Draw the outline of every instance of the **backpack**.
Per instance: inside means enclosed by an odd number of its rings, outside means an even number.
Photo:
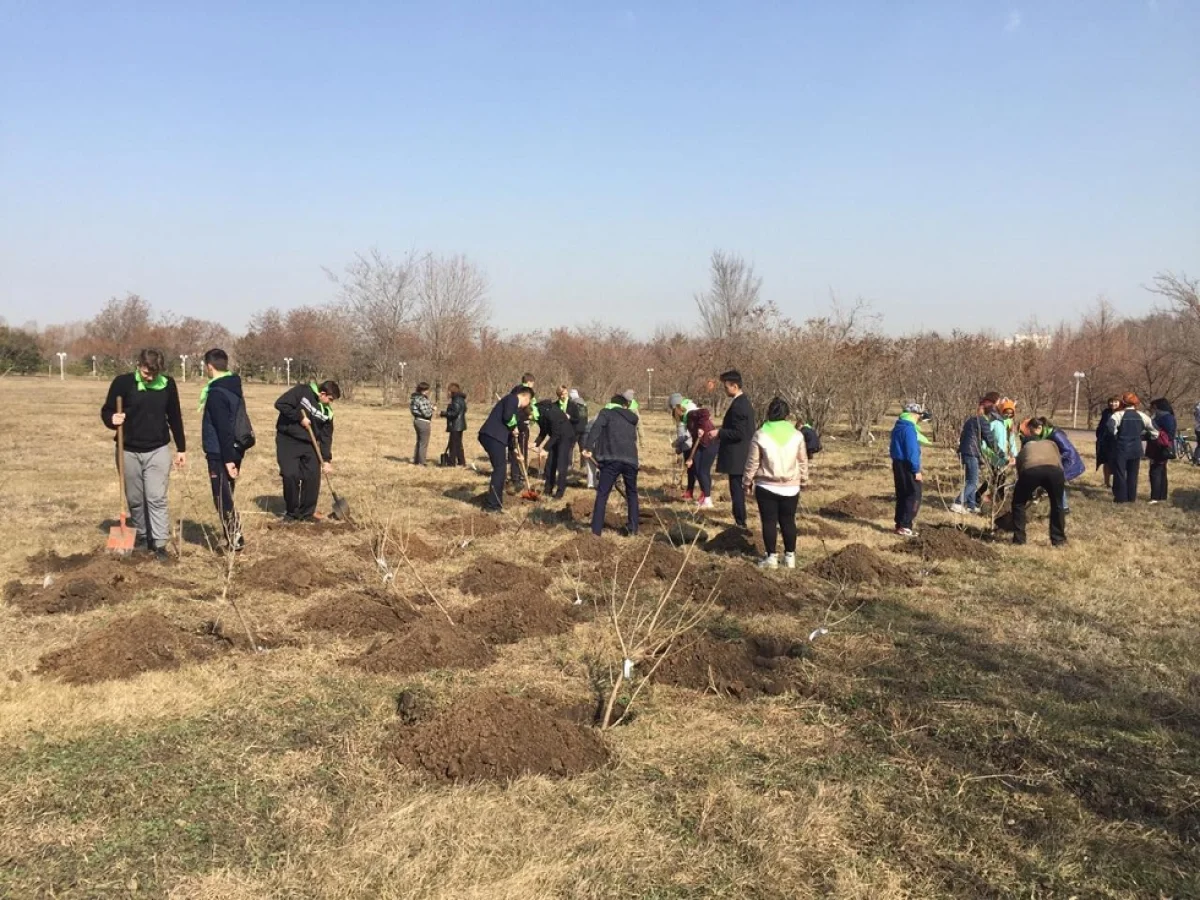
[[[822,446],[819,434],[813,426],[806,424],[802,426],[801,431],[804,439],[807,457],[811,458],[821,452]]]
[[[256,436],[246,408],[244,398],[238,397],[234,420],[234,447],[243,454],[254,447],[256,442]]]
[[[1174,460],[1177,456],[1174,441],[1164,427],[1158,431],[1158,435],[1156,441],[1159,458],[1165,460]]]

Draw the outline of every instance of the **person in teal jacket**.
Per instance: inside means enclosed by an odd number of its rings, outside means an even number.
[[[895,533],[905,537],[913,537],[916,533],[913,528],[920,508],[923,490],[923,476],[921,468],[922,446],[932,442],[919,431],[919,423],[925,411],[921,403],[909,402],[905,406],[892,431],[890,445],[896,498],[895,515]]]

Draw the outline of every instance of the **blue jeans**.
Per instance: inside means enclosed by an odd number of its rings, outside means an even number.
[[[978,506],[976,499],[979,484],[980,470],[980,461],[978,457],[965,456],[960,459],[965,471],[965,483],[961,493],[956,498],[955,503],[963,505],[970,510],[976,510]]]

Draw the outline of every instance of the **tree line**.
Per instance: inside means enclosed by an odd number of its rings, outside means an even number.
[[[339,272],[327,271],[333,293],[329,303],[257,312],[240,335],[218,322],[157,311],[139,295],[111,298],[90,321],[43,327],[0,327],[0,374],[44,373],[64,350],[69,373],[107,375],[128,369],[140,347],[161,348],[178,375],[186,355],[191,376],[199,376],[201,354],[212,345],[227,348],[245,379],[275,383],[292,380],[335,377],[349,396],[365,384],[377,387],[383,405],[402,403],[418,380],[433,384],[438,401],[448,381],[456,381],[481,403],[508,389],[520,372],[535,371],[542,385],[569,384],[596,401],[633,387],[639,397],[683,391],[699,402],[721,403],[717,372],[738,367],[757,403],[779,394],[820,430],[838,422],[860,440],[870,440],[874,426],[900,398],[919,399],[935,413],[934,429],[956,428],[986,390],[1001,390],[1017,401],[1023,413],[1053,415],[1071,411],[1078,383],[1080,421],[1090,423],[1109,396],[1128,390],[1191,405],[1200,389],[1200,281],[1168,272],[1156,276],[1147,288],[1161,298],[1161,308],[1142,317],[1123,317],[1102,297],[1081,318],[1046,329],[1029,322],[1014,337],[986,330],[887,334],[880,319],[863,300],[844,303],[833,297],[825,314],[796,322],[762,297],[762,280],[740,255],[718,251],[711,257],[708,288],[695,297],[698,319],[694,329],[660,328],[647,337],[603,322],[507,335],[492,326],[485,273],[466,257],[411,254],[397,261],[375,249],[357,256]]]

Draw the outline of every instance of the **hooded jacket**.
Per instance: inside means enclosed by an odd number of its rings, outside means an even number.
[[[750,445],[755,433],[755,417],[749,398],[743,393],[734,398],[725,414],[719,433],[720,444],[717,456],[717,471],[723,474],[739,476],[744,473]]]
[[[751,441],[742,483],[745,489],[750,490],[756,483],[781,487],[800,487],[808,484],[808,457],[803,433],[789,421],[772,421],[764,423],[755,433]]]
[[[590,452],[598,463],[611,462],[622,462],[637,466],[639,462],[638,453],[637,430],[639,418],[636,412],[610,404],[603,409],[593,421],[584,441],[584,448]]]
[[[1056,428],[1051,433],[1050,437],[1058,447],[1060,452],[1060,459],[1066,480],[1071,481],[1083,475],[1086,469],[1085,463],[1065,432]]]
[[[239,406],[245,402],[240,375],[228,374],[210,381],[202,415],[202,447],[206,457],[217,459],[222,463],[232,463],[240,465],[244,453],[235,445],[236,437],[236,419]]]
[[[895,424],[891,433],[890,446],[890,456],[893,461],[906,464],[912,473],[916,474],[921,472],[921,444],[919,432],[917,426],[917,416],[907,412],[901,414]]]
[[[539,401],[539,414],[537,420],[539,427],[539,433],[535,443],[539,447],[545,442],[556,443],[572,438],[574,434],[574,427],[567,414],[556,401],[548,400]]]
[[[307,416],[320,448],[322,461],[332,462],[332,444],[334,429],[333,412],[331,407],[320,401],[316,385],[301,383],[288,390],[274,404],[279,414],[276,425],[276,441],[295,441],[311,446],[309,435],[301,423],[302,416]]]
[[[991,425],[986,415],[982,414],[976,414],[966,420],[961,430],[958,454],[961,458],[970,458],[983,459],[986,451],[996,454],[998,447],[996,434],[992,430]]]
[[[452,394],[447,409],[439,414],[447,420],[446,432],[463,432],[467,429],[466,421],[467,405],[466,396],[459,392]]]
[[[573,423],[577,440],[581,440],[588,428],[589,416],[589,409],[587,404],[579,395],[577,391],[571,390],[569,396],[568,415]]]

